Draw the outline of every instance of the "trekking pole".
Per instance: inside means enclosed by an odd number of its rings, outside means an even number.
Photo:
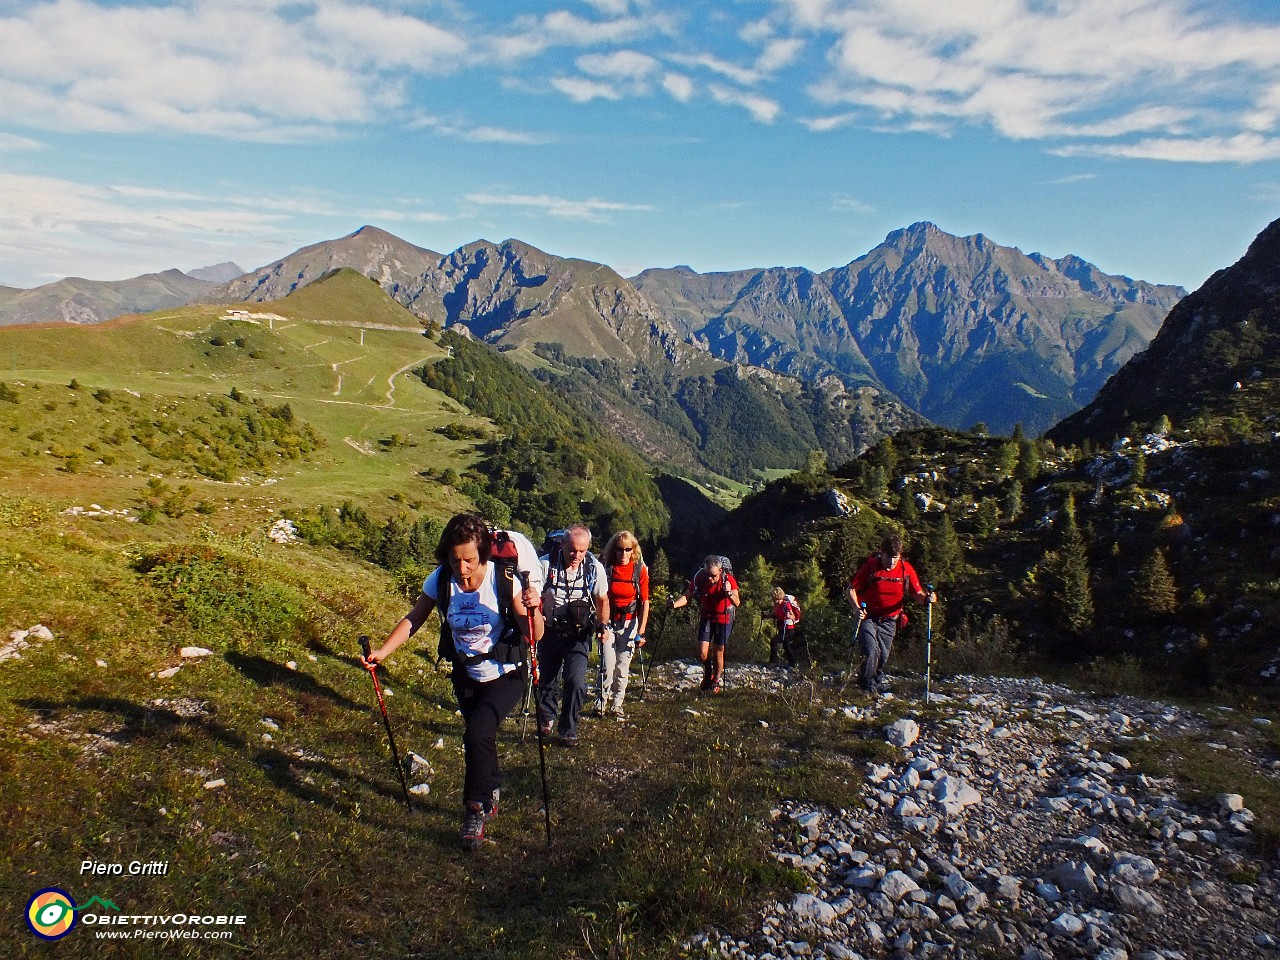
[[[641,677],[641,689],[643,689],[647,681],[647,674],[644,656],[644,645],[639,642],[639,635],[637,632],[636,639],[636,656],[638,657]]]
[[[360,635],[359,642],[366,666],[371,675],[377,700],[382,716],[388,737],[393,758],[399,779],[403,790],[406,807],[412,809],[411,800],[404,769],[400,759],[382,692],[376,673],[377,662],[370,663],[369,658],[371,653],[369,637],[365,635]]]
[[[545,758],[545,738],[540,714],[536,722],[538,737],[541,783],[543,795],[545,824],[548,850],[552,844],[549,792]],[[534,634],[533,608],[527,607],[528,639],[530,656],[529,673],[529,689],[532,690],[539,680],[539,672]],[[529,571],[519,571],[523,589],[528,590],[530,575]]]
[[[928,602],[927,620],[925,698],[926,706],[930,705],[931,656],[931,629],[933,599]],[[932,595],[935,589],[932,584],[927,584],[925,589]]]

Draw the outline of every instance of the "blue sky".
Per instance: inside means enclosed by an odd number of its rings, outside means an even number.
[[[457,3],[447,0],[0,0],[0,283],[27,288],[68,275],[117,280],[174,266],[186,270],[231,259],[247,269],[370,223],[442,254],[475,239],[519,238],[554,254],[605,262],[629,276],[646,267],[687,264],[701,271],[780,265],[824,269],[846,263],[915,220],[1055,257],[1076,253],[1112,273],[1195,288],[1215,270],[1231,264],[1280,209],[1280,8],[1270,0],[616,0]]]

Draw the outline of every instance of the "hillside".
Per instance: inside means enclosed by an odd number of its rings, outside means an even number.
[[[279,502],[340,504],[352,497],[378,514],[402,511],[401,500],[420,503],[438,516],[449,510],[455,498],[415,476],[435,464],[465,465],[474,455],[475,440],[445,438],[439,431],[465,417],[457,406],[406,373],[445,353],[423,335],[422,323],[362,276],[348,270],[273,304],[271,313],[236,312],[220,307],[188,307],[91,326],[53,325],[8,327],[0,331],[0,376],[9,402],[0,402],[0,463],[17,488],[67,506],[85,484],[93,486],[88,499],[111,509],[138,508],[148,500],[147,481],[159,477],[168,488],[189,487],[186,510],[204,502],[214,523]],[[313,433],[315,439],[258,463],[256,455],[240,456],[262,442],[262,434],[242,432],[247,411],[259,408],[291,418],[290,430]]]
[[[122,315],[175,307],[208,296],[217,286],[212,282],[171,269],[160,273],[149,274],[123,281],[95,281],[78,278],[68,278],[31,289],[0,288],[0,326],[57,321],[81,324],[95,324]]]
[[[1133,422],[1150,427],[1164,416],[1181,425],[1208,413],[1224,417],[1230,412],[1253,422],[1276,408],[1274,387],[1280,380],[1280,223],[1278,219],[1261,232],[1238,263],[1217,273],[1173,310],[1150,346],[1124,366],[1087,406],[1054,428],[1049,436],[1067,442],[1078,442],[1087,437],[1103,443],[1128,433]]]
[[[701,276],[686,268],[645,271],[633,280],[638,290],[681,324],[688,337],[724,359],[766,367],[807,379],[834,374],[852,386],[870,384],[883,389],[934,422],[960,429],[982,421],[994,431],[1008,433],[1016,422],[1037,434],[1090,399],[1107,378],[1153,337],[1166,313],[1186,291],[1108,276],[1075,256],[1056,260],[995,244],[982,235],[957,238],[925,222],[891,233],[881,245],[844,267],[821,272],[776,268]]]

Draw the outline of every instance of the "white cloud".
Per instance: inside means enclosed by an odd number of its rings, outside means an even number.
[[[469,142],[532,146],[554,143],[555,138],[549,134],[523,131],[485,125],[473,125],[432,116],[423,116],[409,123],[408,129],[430,129],[444,136]]]
[[[836,194],[832,199],[832,209],[841,212],[846,212],[861,215],[868,215],[876,212],[876,208],[871,204],[858,198],[845,194]]]
[[[800,123],[813,132],[822,133],[832,131],[848,125],[857,119],[857,114],[848,112],[824,117],[801,118]]]
[[[673,61],[690,68],[700,68],[710,71],[733,81],[743,86],[754,86],[761,78],[759,71],[749,68],[744,68],[708,53],[693,55],[682,54],[671,56]]]
[[[746,42],[756,44],[769,40],[775,33],[775,28],[769,20],[765,18],[747,23],[738,32],[739,37]]]
[[[805,45],[805,41],[798,38],[776,39],[768,43],[756,61],[755,68],[762,73],[771,74],[789,65],[797,60]]]
[[[1053,153],[1064,156],[1102,156],[1200,163],[1240,163],[1245,164],[1280,159],[1280,138],[1263,136],[1253,133],[1242,133],[1230,137],[1178,138],[1147,138],[1135,143],[1076,145],[1055,149]]]
[[[1269,156],[1267,137],[1251,140],[1242,133],[1269,134],[1280,124],[1280,24],[1209,15],[1200,0],[1075,0],[1069,3],[1045,3],[1038,0],[956,0],[942,5],[928,0],[777,0],[776,13],[790,32],[807,35],[811,44],[826,45],[826,72],[810,85],[809,94],[832,110],[829,116],[806,122],[811,130],[832,129],[847,106],[866,123],[892,123],[900,129],[941,129],[962,125],[982,125],[1012,139],[1119,141],[1109,148],[1077,142],[1084,151],[1195,159]]]
[[[662,79],[662,87],[668,94],[679,102],[686,103],[692,99],[695,89],[693,81],[685,75],[669,71]]]
[[[344,0],[323,0],[295,5],[218,0],[126,7],[86,0],[53,0],[32,5],[0,22],[5,54],[0,61],[0,121],[65,131],[130,132],[163,131],[269,141],[312,140],[329,134],[336,125],[357,124],[403,107],[407,101],[406,80],[415,74],[457,69],[470,49],[464,37],[427,21]]]
[[[1100,176],[1095,173],[1080,173],[1061,177],[1047,182],[1048,186],[1067,186],[1096,179]]]
[[[660,64],[655,58],[632,50],[620,50],[607,54],[589,54],[581,56],[576,60],[578,67],[585,73],[592,76],[631,80],[641,80],[649,76],[659,68]]]
[[[770,124],[774,122],[782,109],[777,102],[762,96],[728,88],[718,84],[712,84],[709,89],[714,99],[720,104],[743,107],[759,122]]]
[[[182,264],[205,264],[245,257],[248,252],[266,254],[264,247],[291,220],[291,214],[271,209],[270,197],[248,198],[240,202],[183,192],[123,186],[100,186],[50,177],[0,173],[0,257],[8,274],[4,280],[32,286],[70,275],[117,280]],[[156,250],[163,250],[168,262],[156,262]]]
[[[518,60],[535,56],[552,47],[585,47],[629,42],[635,38],[670,29],[668,18],[657,16],[648,19],[634,16],[627,16],[603,20],[590,20],[564,10],[557,10],[541,17],[527,16],[518,18],[505,33],[492,41],[494,50],[501,61]]]
[[[562,219],[607,222],[608,214],[618,212],[646,212],[654,209],[651,205],[626,203],[596,199],[574,200],[543,194],[538,195],[474,193],[467,196],[466,201],[483,206],[506,206],[536,210],[546,215]]]
[[[42,149],[46,146],[39,141],[26,137],[13,134],[0,133],[0,153],[7,152],[33,151]]]
[[[579,77],[558,77],[551,80],[551,85],[576,102],[584,103],[598,98],[615,101],[622,99],[622,94],[614,85]]]

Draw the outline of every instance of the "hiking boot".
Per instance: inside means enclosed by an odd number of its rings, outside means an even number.
[[[460,837],[460,841],[464,850],[473,851],[480,849],[484,842],[486,814],[482,805],[475,805],[468,803],[464,809]]]
[[[721,694],[723,690],[721,677],[717,676],[712,679],[711,691],[713,695]]]
[[[626,720],[626,715],[622,707],[618,706],[612,710],[612,713],[619,722]]]
[[[553,725],[550,721],[539,724],[539,729],[540,735],[544,738],[549,738],[552,733]]]
[[[710,690],[713,685],[713,678],[711,674],[706,674],[705,673],[700,685],[700,690],[704,692]]]
[[[499,811],[500,799],[500,788],[495,787],[493,791],[489,802],[485,807],[484,812],[486,822],[492,820],[497,817]]]
[[[578,745],[579,739],[576,733],[563,733],[559,735],[558,741],[563,747],[573,748]]]

